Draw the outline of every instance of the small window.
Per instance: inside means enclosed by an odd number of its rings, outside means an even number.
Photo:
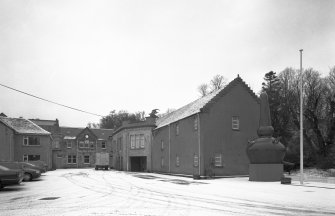
[[[176,135],[179,135],[179,125],[180,124],[176,123]]]
[[[70,140],[66,141],[67,144],[67,148],[72,148],[72,141],[68,141]]]
[[[135,135],[130,135],[130,139],[131,149],[134,149],[135,147]]]
[[[180,166],[180,162],[178,154],[176,157],[176,166],[179,167]]]
[[[104,141],[103,140],[101,145],[103,146],[100,148],[105,149],[106,149],[106,142]]]
[[[23,145],[28,145],[28,137],[23,137]]]
[[[36,146],[40,145],[40,141],[39,137],[25,137],[27,136],[23,137],[23,145],[28,146]]]
[[[197,154],[194,154],[194,167],[198,167],[199,165],[199,158]]]
[[[164,150],[164,142],[165,141],[161,140],[161,150]]]
[[[239,117],[237,116],[233,116],[232,119],[232,129],[235,130],[239,130]]]
[[[76,155],[68,155],[68,164],[76,164]]]
[[[198,130],[198,118],[199,117],[195,116],[194,121],[194,130]]]
[[[26,155],[23,155],[23,160],[24,162],[28,161],[28,155],[24,154]]]
[[[40,160],[40,155],[28,155],[28,161],[36,161]]]
[[[84,155],[84,164],[89,164],[90,163],[90,159],[89,155]]]
[[[222,167],[222,154],[215,154],[215,167]]]

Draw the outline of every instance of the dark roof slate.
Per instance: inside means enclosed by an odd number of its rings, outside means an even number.
[[[50,135],[50,133],[37,125],[31,121],[21,118],[16,118],[0,117],[0,121],[7,126],[15,131],[16,133],[21,134],[40,135]]]
[[[81,133],[85,128],[81,128],[65,127],[60,127],[61,131],[61,133],[65,136],[71,137],[75,137]],[[114,130],[110,129],[95,129],[89,128],[97,137],[98,139],[102,139],[106,140],[110,137],[108,136],[112,136]]]
[[[207,109],[221,97],[225,94],[229,92],[232,88],[238,84],[241,84],[251,95],[258,103],[259,101],[258,96],[254,93],[248,85],[238,76],[237,78],[236,78],[223,88],[215,91],[186,105],[156,120],[156,125],[157,125],[156,129],[166,126],[172,123],[198,113],[202,111],[202,109]]]

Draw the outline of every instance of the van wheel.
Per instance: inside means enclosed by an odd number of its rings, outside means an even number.
[[[31,181],[32,179],[32,175],[28,173],[24,173],[23,181]]]

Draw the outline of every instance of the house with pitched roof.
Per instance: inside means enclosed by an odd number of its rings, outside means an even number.
[[[0,117],[0,160],[7,161],[32,161],[41,160],[47,163],[50,169],[52,165],[51,154],[51,147],[52,139],[49,132],[40,127],[31,121],[23,118],[18,118]]]
[[[257,131],[259,123],[260,104],[259,99],[246,83],[238,76],[226,86],[184,106],[156,120],[156,127],[153,131],[152,160],[152,170],[156,172],[208,176],[214,175],[218,176],[247,175],[248,171],[249,162],[246,151],[248,140],[257,137]]]
[[[113,129],[96,129],[88,128],[60,127],[60,133],[62,134],[62,138],[58,149],[54,149],[53,154],[53,160],[55,168],[76,168],[93,167],[95,166],[96,154],[98,152],[111,152],[111,141],[109,137],[112,137]]]
[[[118,170],[133,171],[139,172],[144,171],[152,171],[152,154],[151,156],[152,148],[152,129],[156,127],[154,117],[146,117],[146,121],[140,121],[134,122],[124,121],[121,127],[117,128],[113,134],[112,139],[112,167]]]

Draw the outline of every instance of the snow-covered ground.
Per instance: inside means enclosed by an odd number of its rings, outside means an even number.
[[[256,215],[335,215],[335,185],[323,183],[307,183],[302,187],[295,180],[292,185],[283,185],[278,182],[249,182],[247,178],[227,178],[207,180],[194,180],[189,178],[147,173],[131,173],[115,171],[96,171],[92,169],[66,169],[62,170],[49,171],[36,181],[24,183],[18,186],[5,188],[0,194],[0,216],[26,215],[149,215]]]

